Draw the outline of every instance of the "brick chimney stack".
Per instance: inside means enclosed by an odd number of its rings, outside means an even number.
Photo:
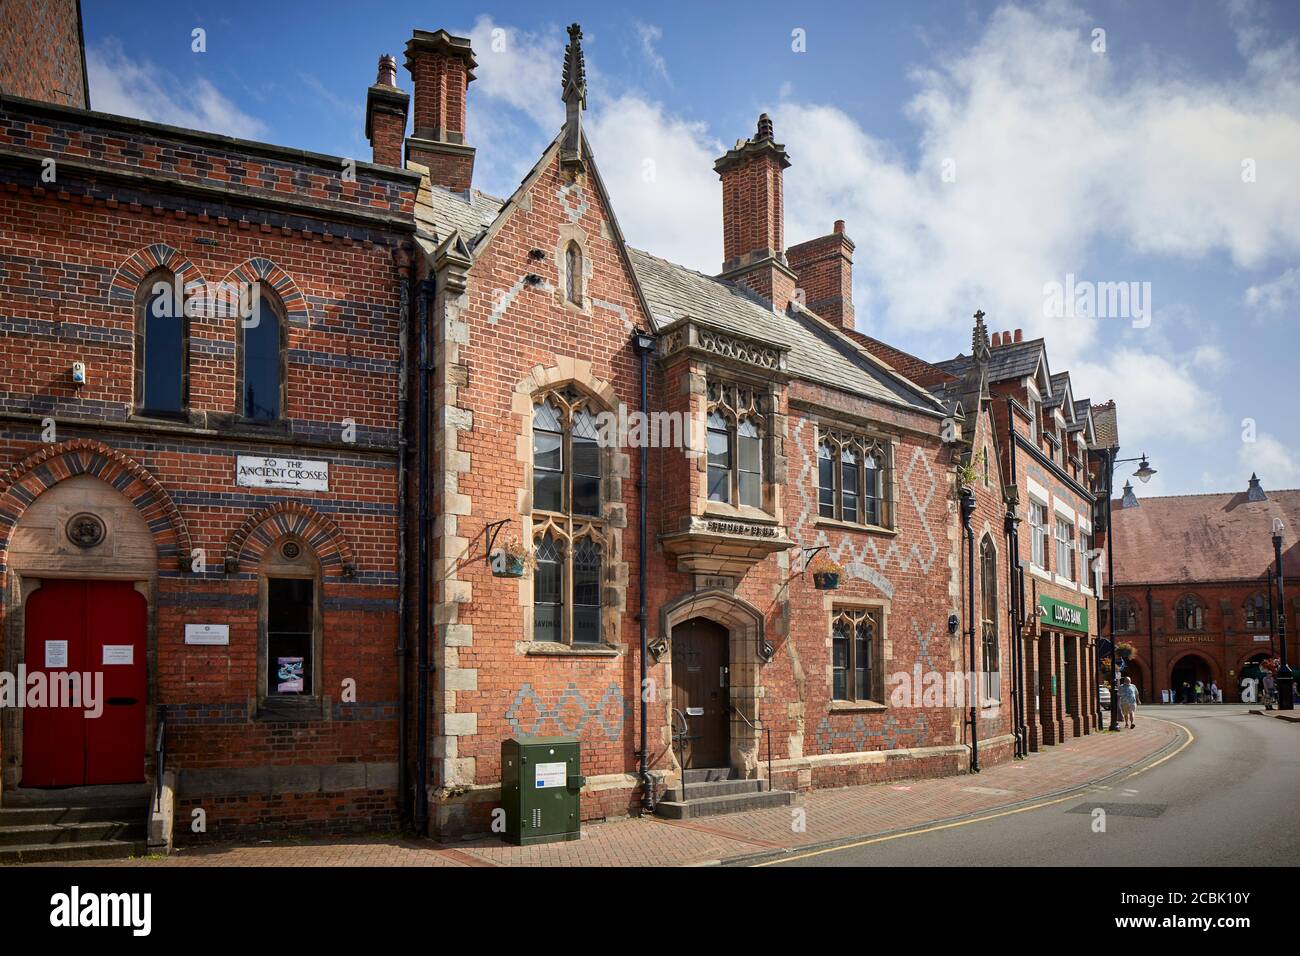
[[[416,30],[407,44],[405,65],[413,78],[414,92],[413,135],[406,141],[406,159],[428,168],[431,182],[457,192],[469,190],[472,179],[475,149],[465,144],[467,86],[473,81],[476,64],[469,38],[451,36],[446,30],[431,32]]]
[[[783,145],[775,143],[772,122],[766,113],[759,116],[755,137],[740,142],[714,163],[722,182],[724,231],[724,261],[720,277],[742,283],[783,311],[794,296],[796,277],[785,260],[783,234],[783,170],[791,164]]]
[[[403,148],[410,96],[396,87],[397,64],[393,56],[386,54],[380,57],[376,83],[369,88],[367,95],[365,132],[373,150],[373,163],[400,168],[403,164]]]
[[[855,329],[852,296],[852,271],[854,244],[846,234],[844,220],[837,220],[831,234],[792,246],[786,252],[787,263],[796,274],[799,288],[803,290],[805,307],[832,323],[849,330]]]

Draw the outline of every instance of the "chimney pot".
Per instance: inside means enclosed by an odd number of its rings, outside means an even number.
[[[393,56],[385,54],[380,57],[376,82],[367,92],[365,128],[366,137],[372,146],[372,161],[377,164],[401,168],[403,161],[403,145],[409,109],[410,95],[396,88],[396,61]]]
[[[843,234],[845,231],[845,221],[841,219],[835,221],[833,231],[837,234]]]
[[[755,138],[741,141],[714,163],[722,184],[724,229],[724,259],[721,276],[743,284],[781,310],[786,309],[795,293],[795,275],[785,260],[783,208],[783,170],[791,164],[783,146],[773,141],[773,129],[770,117],[765,113],[759,116]]]
[[[1019,343],[1022,341],[1022,330],[1017,328],[1014,332],[1014,342]]]

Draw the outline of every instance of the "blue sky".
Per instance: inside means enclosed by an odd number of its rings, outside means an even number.
[[[506,196],[562,123],[559,83],[565,24],[582,22],[589,73],[588,135],[631,243],[711,273],[721,261],[720,194],[711,161],[769,111],[794,163],[786,174],[788,244],[824,233],[841,217],[854,241],[858,327],[929,359],[969,348],[970,313],[983,307],[992,327],[1046,335],[1053,372],[1070,370],[1076,396],[1119,400],[1123,452],[1149,452],[1160,474],[1141,492],[1167,494],[1237,489],[1257,470],[1266,488],[1300,487],[1300,431],[1294,392],[1300,305],[1300,3],[1230,2],[958,3],[948,0],[884,3],[609,4],[246,3],[199,0],[170,6],[83,0],[93,107],[339,155],[369,158],[363,131],[364,95],[381,52],[400,55],[413,27],[471,35],[480,65],[469,95],[470,142],[478,148],[476,187]],[[1070,277],[1079,283],[1150,283],[1150,314],[1085,317],[1044,314],[1045,289]],[[206,52],[191,51],[193,29],[206,31]]]

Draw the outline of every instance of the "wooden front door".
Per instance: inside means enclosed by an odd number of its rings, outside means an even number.
[[[689,736],[685,745],[684,766],[688,768],[715,768],[729,766],[729,665],[727,629],[707,619],[695,618],[675,626],[672,636],[673,707],[684,717]],[[682,717],[676,717],[677,730],[681,729]]]
[[[23,713],[23,787],[51,787],[142,782],[144,778],[146,696],[146,600],[130,582],[61,580],[48,579],[27,599],[25,621],[25,660],[28,677],[38,674],[48,690],[42,706],[28,706]],[[74,672],[82,688],[75,697],[63,692]]]

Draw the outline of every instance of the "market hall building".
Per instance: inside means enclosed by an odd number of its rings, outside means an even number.
[[[783,173],[794,160],[766,118],[716,162],[725,228],[718,275],[704,275],[627,245],[583,128],[587,78],[576,25],[556,77],[567,121],[509,198],[473,189],[474,147],[464,135],[476,60],[468,39],[417,29],[406,46],[409,95],[387,56],[365,97],[370,164],[92,113],[59,74],[0,100],[3,260],[0,522],[5,670],[102,672],[114,686],[108,746],[85,737],[68,747],[37,711],[4,710],[0,808],[39,802],[51,787],[98,786],[169,808],[178,843],[263,832],[414,828],[443,837],[486,831],[500,798],[502,740],[551,733],[581,739],[584,820],[644,811],[691,816],[691,799],[739,796],[738,806],[787,804],[802,789],[969,771],[976,754],[984,766],[1088,728],[1088,640],[1013,641],[1025,617],[1005,522],[1035,467],[1054,511],[1066,488],[1076,528],[1087,496],[1042,462],[1018,470],[997,422],[999,347],[977,322],[970,367],[938,369],[856,333],[851,290],[854,245],[841,222],[820,238],[785,245]],[[1052,412],[1021,403],[1070,437],[1056,470],[1068,475],[1092,434],[1077,405]],[[677,439],[601,441],[601,422],[649,410]],[[925,696],[930,688],[970,674],[973,694]],[[521,576],[501,556],[510,539],[528,560]],[[1031,368],[1032,389],[1045,403],[1058,389]],[[183,307],[171,316],[154,301],[169,287]],[[705,788],[682,792],[683,765]],[[975,503],[966,534],[961,500]]]
[[[1243,678],[1261,679],[1260,662],[1281,658],[1278,630],[1279,608],[1275,574],[1274,520],[1281,522],[1288,662],[1294,670],[1300,657],[1293,623],[1300,619],[1300,490],[1267,491],[1254,473],[1237,492],[1138,498],[1130,486],[1112,505],[1116,537],[1116,640],[1134,647],[1125,672],[1138,685],[1143,702],[1181,701],[1188,686],[1217,684],[1226,702],[1241,701]]]

